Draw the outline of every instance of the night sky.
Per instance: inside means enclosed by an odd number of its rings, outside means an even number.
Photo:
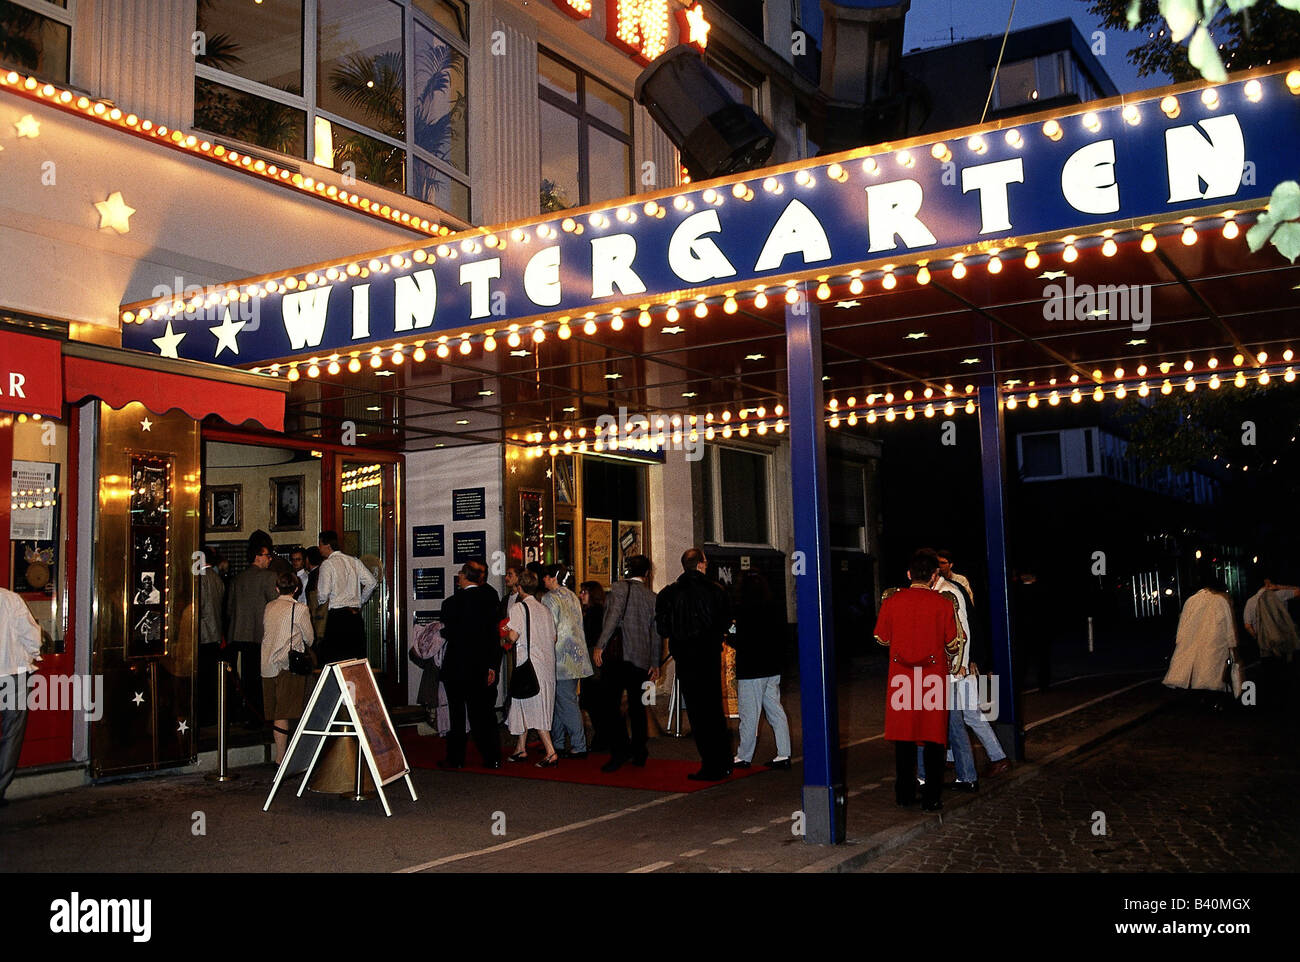
[[[906,23],[904,52],[986,35],[1002,35],[1013,0],[912,0]],[[1017,0],[1012,30],[1030,27],[1064,18],[1071,18],[1085,39],[1091,44],[1093,32],[1098,29],[1096,19],[1090,14],[1088,0]],[[1106,33],[1106,53],[1098,58],[1120,91],[1125,93],[1163,86],[1171,82],[1165,75],[1140,77],[1125,55],[1141,35],[1112,30]],[[819,33],[820,15],[818,0],[802,0],[804,19],[810,32]],[[841,0],[847,6],[861,5],[851,0]]]

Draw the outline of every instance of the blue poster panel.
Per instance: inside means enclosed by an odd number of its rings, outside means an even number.
[[[416,600],[437,600],[445,597],[445,568],[419,568],[413,570],[414,593]]]
[[[453,521],[483,520],[486,516],[486,498],[484,486],[474,488],[456,489],[452,490],[452,501]]]
[[[418,525],[413,527],[413,557],[441,557],[445,555],[444,530],[444,525]]]
[[[453,534],[453,563],[460,564],[473,560],[485,562],[487,553],[486,542],[486,531],[477,531],[457,532]]]

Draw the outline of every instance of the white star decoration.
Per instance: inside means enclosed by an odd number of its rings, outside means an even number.
[[[1050,280],[1063,278],[1068,276],[1067,272],[1063,271],[1046,271],[1039,275],[1040,279],[1046,279]]]
[[[27,114],[14,123],[18,138],[35,138],[39,136],[40,126],[40,122],[34,118],[32,114]]]
[[[146,417],[140,422],[142,431],[146,432],[150,431],[153,423]]]
[[[129,218],[136,210],[126,205],[120,192],[115,190],[106,201],[98,202],[94,204],[100,215],[99,229],[111,228],[123,235],[129,231]]]
[[[835,304],[835,308],[845,309],[849,309],[860,306],[860,301],[854,300],[846,300],[844,301],[840,301]]]
[[[137,692],[132,700],[135,705],[138,706],[142,705],[144,698],[143,692]]]
[[[188,723],[183,719],[178,720],[178,726],[177,730],[179,734],[185,734],[188,730]]]
[[[214,357],[218,357],[224,349],[229,348],[233,354],[239,355],[239,351],[236,336],[248,322],[242,321],[233,324],[230,308],[226,307],[222,325],[208,329],[217,337],[217,345]]]
[[[1096,318],[1109,316],[1110,312],[1109,309],[1100,308],[1088,312],[1090,316]]]
[[[161,357],[178,358],[177,348],[182,339],[187,335],[183,332],[179,333],[173,331],[170,319],[167,323],[165,334],[161,337],[153,339],[153,343],[158,347]]]

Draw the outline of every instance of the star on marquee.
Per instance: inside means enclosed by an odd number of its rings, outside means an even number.
[[[905,339],[918,340],[928,337],[927,332],[912,332],[905,335]]]
[[[208,329],[217,337],[217,345],[214,357],[219,357],[222,351],[228,347],[237,356],[239,352],[236,336],[248,322],[244,321],[232,323],[232,314],[227,306],[222,324]]]
[[[94,204],[100,215],[99,229],[111,228],[123,235],[129,231],[129,218],[136,210],[126,205],[119,191],[114,191],[106,201],[98,202]]]
[[[143,692],[137,692],[132,700],[135,705],[138,706],[142,705],[144,698]]]
[[[661,333],[672,335],[680,334],[686,329],[677,325],[661,328]]]
[[[183,719],[178,720],[178,726],[177,730],[179,734],[185,734],[188,730],[188,723]]]
[[[1063,278],[1068,276],[1067,272],[1063,271],[1046,271],[1039,275],[1040,279],[1046,279],[1050,280]]]
[[[1109,316],[1110,312],[1109,309],[1099,308],[1088,312],[1089,316],[1096,318],[1105,317]]]
[[[546,476],[548,479],[552,477],[552,472],[549,468],[546,472]]]
[[[517,471],[517,466],[512,464],[509,468],[511,474],[515,474]]]
[[[153,424],[147,417],[140,422],[142,431],[146,432],[150,431]]]
[[[706,48],[708,40],[708,34],[711,26],[705,18],[705,11],[698,2],[692,9],[684,11],[684,16],[687,22],[689,34],[687,43],[696,44],[701,48]]]
[[[162,357],[173,358],[178,358],[177,348],[182,339],[187,335],[183,332],[174,332],[170,319],[167,324],[165,334],[158,338],[153,339],[153,343],[158,347]]]
[[[40,128],[40,121],[36,120],[32,114],[27,114],[14,123],[18,138],[35,138],[39,136]]]
[[[851,309],[860,306],[861,302],[856,300],[845,300],[843,301],[838,301],[835,305],[836,308],[845,309]]]

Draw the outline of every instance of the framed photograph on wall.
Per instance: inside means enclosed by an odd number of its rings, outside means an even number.
[[[584,567],[586,579],[598,581],[606,585],[611,583],[612,520],[588,518],[585,523],[584,556]]]
[[[204,501],[205,509],[205,529],[211,532],[230,532],[242,530],[242,485],[232,485],[210,486],[205,489]]]
[[[271,494],[270,531],[303,530],[303,509],[304,475],[270,478]]]

